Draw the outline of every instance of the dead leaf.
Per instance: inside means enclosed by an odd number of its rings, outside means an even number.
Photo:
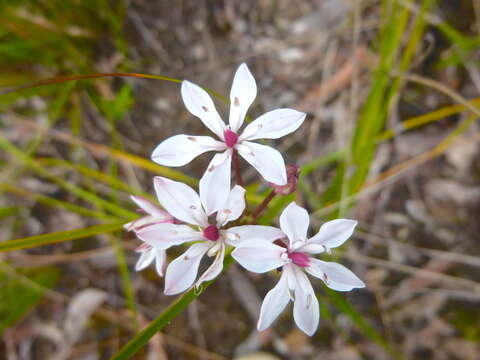
[[[87,288],[77,293],[72,299],[68,306],[65,320],[63,326],[65,332],[65,336],[72,345],[76,343],[80,339],[82,334],[86,327],[88,321],[93,312],[107,299],[107,293],[97,289]]]

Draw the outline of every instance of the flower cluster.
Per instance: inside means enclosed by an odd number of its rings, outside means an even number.
[[[258,323],[259,331],[268,328],[291,300],[295,322],[301,330],[312,336],[319,324],[319,304],[307,274],[319,279],[332,289],[345,292],[366,285],[349,270],[338,263],[319,260],[315,256],[343,244],[352,234],[356,225],[354,220],[338,219],[325,223],[314,237],[308,237],[309,215],[306,210],[292,202],[283,211],[280,217],[280,228],[253,224],[259,210],[249,217],[246,213],[245,190],[242,186],[239,173],[238,154],[255,168],[271,187],[272,191],[261,206],[265,207],[272,196],[289,194],[295,191],[299,172],[295,165],[285,166],[282,155],[274,148],[251,141],[259,139],[276,139],[295,131],[304,121],[306,114],[287,108],[270,111],[251,122],[239,133],[249,108],[255,99],[257,90],[256,83],[246,64],[241,64],[235,74],[230,94],[229,126],[222,121],[208,93],[200,87],[187,81],[182,81],[181,92],[186,108],[220,139],[205,136],[177,135],[163,141],[153,151],[152,160],[164,166],[183,166],[201,154],[210,151],[220,152],[213,157],[199,183],[199,194],[186,184],[162,177],[154,177],[154,187],[158,201],[163,209],[146,199],[132,195],[133,200],[146,215],[124,226],[133,232],[144,243],[136,250],[141,254],[135,267],[138,272],[154,262],[158,274],[165,277],[165,295],[175,295],[213,279],[221,273],[226,252],[233,247],[232,256],[241,266],[252,272],[263,273],[273,270],[282,271],[276,286],[268,292],[263,302]],[[166,252],[170,247],[191,243],[187,250],[167,266]],[[198,268],[205,255],[213,260],[208,268],[198,277]],[[237,185],[231,187],[232,164],[237,173]]]

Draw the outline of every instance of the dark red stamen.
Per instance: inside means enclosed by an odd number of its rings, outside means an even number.
[[[279,239],[278,239],[273,242],[273,243],[286,249],[288,248],[284,241],[283,241]]]
[[[302,267],[306,267],[309,266],[310,261],[308,256],[301,252],[292,252],[288,254],[288,256],[292,261],[292,262],[298,266]]]
[[[217,241],[219,237],[219,232],[218,228],[214,225],[210,225],[204,229],[203,232],[203,236],[207,239],[213,241]]]
[[[229,129],[224,130],[225,145],[226,143],[227,147],[232,148],[237,144],[238,140],[238,135],[234,132]]]
[[[151,249],[151,245],[150,245],[146,243],[142,243],[142,244],[138,246],[135,250],[137,252],[141,252],[146,251],[150,249]]]

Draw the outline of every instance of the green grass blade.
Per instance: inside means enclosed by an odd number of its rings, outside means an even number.
[[[152,200],[156,200],[153,196],[146,192],[140,189],[133,187],[117,178],[105,173],[101,171],[95,170],[83,165],[75,164],[68,161],[63,160],[54,158],[37,158],[38,162],[42,164],[47,167],[55,167],[73,170],[77,171],[83,175],[87,178],[102,182],[116,189],[121,190],[129,194],[141,196],[148,198]]]
[[[325,287],[325,290],[331,303],[337,307],[341,312],[348,316],[356,327],[364,334],[379,345],[383,347],[388,353],[396,358],[399,358],[399,354],[395,351],[388,341],[371,325],[367,322],[363,316],[347,301],[343,295],[337,292]]]
[[[20,208],[21,207],[15,206],[11,206],[9,207],[4,207],[0,208],[0,219],[17,214],[19,212]]]
[[[4,184],[0,183],[0,190],[12,193],[21,196],[36,200],[37,201],[47,205],[62,208],[68,211],[79,214],[83,216],[89,217],[97,219],[108,220],[116,220],[119,218],[114,216],[105,214],[104,212],[100,212],[88,209],[74,204],[69,202],[59,200],[52,197],[47,196],[33,192],[8,184]],[[2,217],[1,210],[0,212],[0,218]]]
[[[28,276],[29,280],[39,287],[27,287],[20,281],[3,271],[3,265],[0,261],[0,297],[2,300],[0,303],[0,335],[9,327],[16,323],[23,318],[28,311],[32,308],[41,300],[43,293],[40,289],[48,289],[53,287],[58,281],[60,277],[60,270],[53,268],[47,268],[35,269],[35,273],[26,273],[23,275]]]
[[[109,233],[122,229],[125,221],[118,221],[107,224],[103,224],[79,229],[39,235],[12,240],[0,243],[0,252],[4,252],[35,247],[56,243],[80,239],[100,234]]]
[[[155,319],[145,328],[132,339],[116,354],[110,360],[124,360],[129,359],[142,348],[146,345],[149,340],[158,332],[171,322],[178,315],[195,299],[200,295],[200,292],[193,289],[182,295],[159,316]],[[226,255],[224,262],[224,270],[234,261],[231,255]],[[202,284],[202,290],[206,288],[216,280],[213,280]]]
[[[327,166],[332,164],[341,159],[343,155],[343,150],[338,150],[317,158],[309,162],[301,167],[301,171],[300,176],[306,176],[315,171],[319,168]]]
[[[140,330],[140,324],[138,320],[136,302],[135,297],[135,293],[129,270],[128,264],[126,259],[125,250],[123,244],[119,238],[114,235],[110,235],[109,240],[111,245],[114,250],[123,290],[125,295],[126,301],[127,306],[131,313],[134,323],[134,325],[137,331]]]
[[[61,178],[55,176],[41,166],[33,159],[27,155],[21,150],[14,145],[5,138],[0,135],[0,148],[4,149],[11,154],[18,160],[20,160],[26,164],[31,169],[41,176],[57,184],[66,190],[79,197],[92,203],[100,208],[106,208],[114,214],[125,219],[132,219],[138,216],[136,213],[125,209],[122,207],[101,198],[96,195],[77,186]]]

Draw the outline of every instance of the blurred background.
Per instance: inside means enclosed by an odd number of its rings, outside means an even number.
[[[139,242],[121,229],[121,223],[137,216],[128,194],[152,194],[152,175],[161,174],[195,185],[210,158],[205,156],[184,167],[171,170],[150,163],[149,157],[156,144],[175,133],[207,134],[201,122],[186,111],[176,82],[120,76],[67,80],[64,76],[127,72],[160,75],[192,81],[228,97],[234,70],[245,61],[258,81],[258,97],[249,113],[252,118],[280,106],[306,111],[309,117],[298,131],[273,143],[289,162],[302,167],[298,194],[275,199],[260,222],[274,225],[281,208],[294,199],[312,213],[312,233],[326,220],[339,216],[359,219],[359,230],[335,255],[335,260],[349,267],[366,282],[367,288],[338,294],[315,282],[321,306],[320,328],[311,339],[296,329],[290,311],[285,311],[270,331],[259,334],[255,329],[261,299],[276,281],[274,275],[255,276],[234,265],[133,358],[150,359],[480,359],[480,254],[479,237],[480,163],[478,155],[480,102],[480,0],[262,0],[258,1],[158,0],[1,0],[0,11],[0,359],[108,359],[175,299],[163,295],[163,282],[152,267],[137,274],[134,270]],[[244,166],[251,208],[269,189],[248,166]],[[216,98],[217,108],[226,120],[228,105]],[[56,78],[55,84],[38,84],[45,78]],[[177,249],[169,253],[172,259],[183,250]],[[17,88],[36,82],[38,87]]]

